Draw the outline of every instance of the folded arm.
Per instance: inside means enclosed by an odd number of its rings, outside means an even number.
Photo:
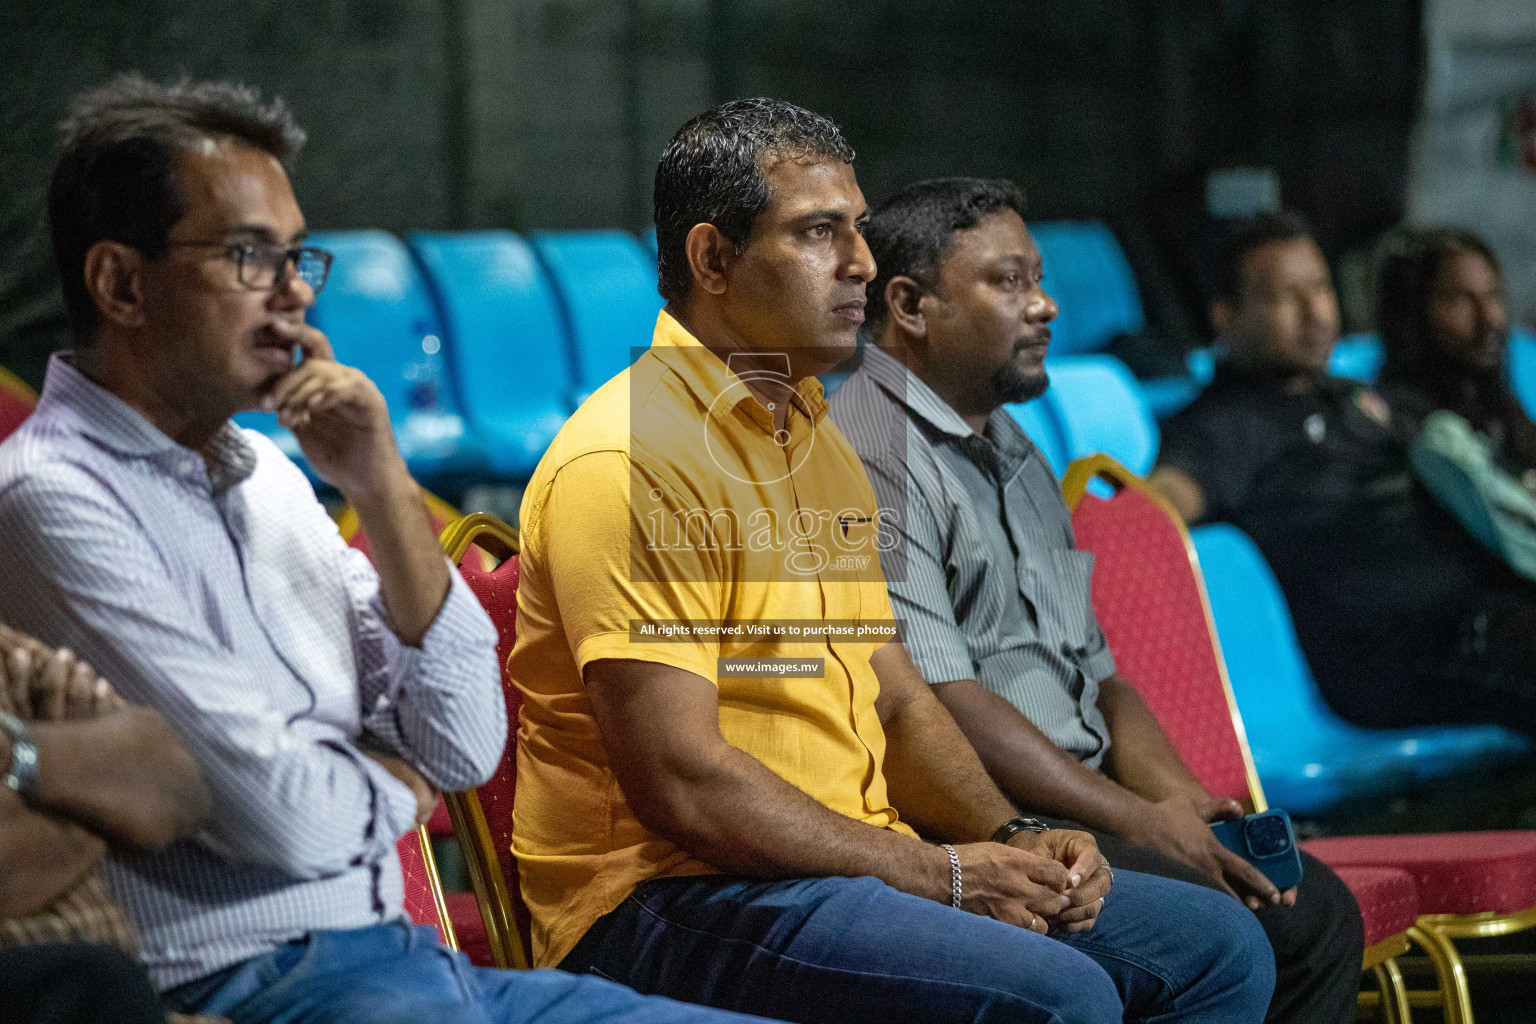
[[[76,651],[112,683],[128,702],[148,706],[163,715],[201,769],[211,796],[211,812],[200,840],[229,859],[268,865],[302,878],[324,877],[383,857],[415,821],[416,800],[409,788],[364,754],[340,728],[309,718],[289,719],[261,696],[267,686],[227,650],[186,594],[177,589],[149,541],[130,526],[112,501],[74,487],[55,487],[28,479],[0,497],[0,563],[8,566],[8,586],[0,589],[0,619]]]
[[[125,705],[110,685],[70,651],[49,649],[33,638],[0,625],[0,709],[27,721],[38,756],[38,783],[30,798],[34,810],[78,823],[120,849],[156,850],[193,833],[208,813],[208,795],[199,770],[162,717],[149,709]],[[9,764],[13,753],[8,737],[0,736],[0,768]]]
[[[491,775],[505,745],[505,710],[500,691],[494,629],[440,551],[423,497],[397,447],[385,402],[377,387],[357,368],[338,363],[328,339],[310,324],[292,327],[292,339],[305,358],[274,385],[268,401],[282,424],[291,429],[314,470],[349,500],[369,538],[376,572],[354,551],[343,569],[353,606],[364,727],[374,744],[396,755],[438,789],[456,790],[478,785]],[[296,488],[314,506],[307,483]]]
[[[0,785],[0,919],[23,917],[44,909],[75,885],[108,852],[106,843],[81,825],[31,810],[9,789]]]

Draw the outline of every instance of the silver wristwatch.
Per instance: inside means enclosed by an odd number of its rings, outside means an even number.
[[[4,783],[24,800],[30,800],[37,787],[38,765],[38,753],[26,723],[7,712],[0,711],[0,729],[8,735],[12,752],[10,766],[4,777]]]

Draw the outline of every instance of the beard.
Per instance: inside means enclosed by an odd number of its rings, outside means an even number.
[[[990,381],[992,391],[1000,403],[1008,404],[1029,402],[1041,396],[1049,387],[1049,375],[1043,367],[1032,370],[1023,370],[1010,361],[995,372]]]

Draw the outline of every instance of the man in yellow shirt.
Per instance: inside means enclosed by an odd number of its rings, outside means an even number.
[[[1273,985],[1273,963],[1263,934],[1239,905],[1193,886],[1122,872],[1106,909],[1112,877],[1090,836],[1017,818],[895,637],[878,555],[884,519],[857,456],[829,418],[817,378],[852,353],[874,264],[860,230],[867,213],[846,142],[831,121],[778,100],[728,102],[685,123],[662,156],[655,184],[661,290],[666,299],[650,350],[583,404],[551,446],[525,491],[518,636],[510,667],[523,691],[514,840],[539,963],[615,978],[643,991],[798,1021],[1115,1021],[1130,1019],[1259,1021]]]

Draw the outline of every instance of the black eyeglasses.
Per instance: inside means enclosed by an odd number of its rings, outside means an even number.
[[[237,279],[242,286],[254,290],[271,290],[281,281],[290,262],[301,280],[318,294],[326,282],[334,258],[332,252],[314,247],[287,248],[276,244],[259,242],[235,243],[204,241],[172,241],[166,247],[200,247],[221,249],[236,263]]]

